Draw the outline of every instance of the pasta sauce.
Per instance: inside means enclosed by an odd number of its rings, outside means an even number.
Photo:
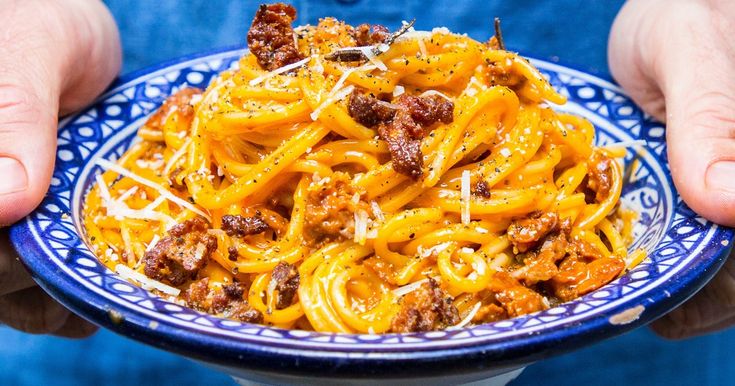
[[[566,101],[527,60],[505,49],[499,34],[485,44],[440,28],[416,32],[408,23],[394,32],[380,25],[351,26],[332,18],[322,18],[317,26],[292,27],[297,11],[284,3],[260,6],[247,37],[251,51],[240,58],[237,69],[223,72],[206,90],[184,88],[173,94],[139,130],[139,140],[117,161],[98,160],[104,170],[84,201],[84,224],[90,245],[102,262],[131,281],[198,310],[251,323],[328,332],[373,333],[427,331],[495,321],[542,310],[602,287],[645,256],[641,250],[628,254],[634,214],[618,208],[622,185],[621,149],[593,146],[594,126],[581,117],[555,112],[547,103],[562,104]]]

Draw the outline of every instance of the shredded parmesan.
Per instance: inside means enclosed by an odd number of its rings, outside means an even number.
[[[333,96],[327,98],[309,115],[313,121],[317,120],[323,110],[332,104],[347,97],[354,89],[354,85],[349,85],[336,92]]]
[[[485,234],[489,233],[489,231],[482,227],[478,226],[474,228],[476,232],[481,234]]]
[[[117,200],[123,202],[137,192],[138,188],[138,186],[133,186],[133,187],[129,189],[119,196]]]
[[[95,177],[98,187],[100,196],[105,203],[110,203],[108,202],[112,201],[110,193],[106,183],[105,182],[101,174],[97,174]]]
[[[364,244],[367,237],[367,233],[368,217],[366,212],[362,210],[357,210],[354,214],[354,219],[355,223],[354,228],[355,228],[354,235],[354,241],[362,245]]]
[[[470,323],[481,307],[481,302],[477,302],[470,311],[465,317],[464,319],[457,324],[453,326],[447,328],[447,330],[451,330],[463,328],[465,326]]]
[[[96,164],[108,170],[110,170],[121,175],[132,179],[137,182],[159,191],[161,195],[167,198],[167,199],[180,206],[190,210],[195,213],[200,215],[211,222],[211,217],[207,214],[190,203],[178,197],[160,185],[136,174],[121,166],[109,161],[102,159],[96,159]]]
[[[357,47],[365,56],[369,61],[379,69],[382,71],[387,71],[387,67],[372,51],[372,47]]]
[[[427,50],[424,42],[423,39],[418,39],[417,42],[421,53],[423,57],[427,57],[428,56],[428,52]]]
[[[450,97],[443,93],[437,90],[428,90],[419,95],[422,97],[428,96],[435,95],[439,96],[451,102],[452,102],[452,99]]]
[[[505,147],[500,150],[500,153],[502,156],[507,158],[510,157],[511,153],[511,152],[507,147],[506,149]]]
[[[315,63],[313,67],[312,66],[312,71],[313,71],[319,74],[323,74],[324,73],[324,69],[323,65],[319,56],[315,56]]]
[[[465,225],[470,224],[470,171],[465,169],[462,173],[461,182],[461,192],[460,200],[461,210],[461,223]]]
[[[405,89],[403,86],[397,85],[394,88],[393,92],[393,96],[396,97],[397,97],[405,93]]]
[[[185,153],[187,149],[191,142],[191,138],[187,138],[180,148],[176,150],[176,151],[171,157],[165,166],[163,170],[163,175],[168,175],[175,164]]]
[[[383,212],[381,208],[377,202],[373,200],[370,203],[372,211],[376,219],[380,221],[380,222],[384,222],[385,221],[385,217]]]
[[[430,256],[435,253],[439,253],[447,248],[451,245],[451,242],[443,242],[445,243],[438,244],[432,247],[425,249],[424,249],[420,246],[418,249],[419,256],[423,258]]]
[[[397,288],[392,291],[393,295],[400,298],[401,297],[420,288],[420,286],[429,281],[429,277],[415,282]]]
[[[302,66],[309,62],[309,61],[312,58],[308,57],[306,58],[291,64],[283,66],[253,79],[249,82],[250,86],[254,86],[264,81],[265,80],[280,74],[287,72],[291,70]]]
[[[363,66],[345,69],[340,77],[330,92],[329,91],[328,97],[332,97],[343,87],[344,83],[347,79],[353,72],[364,71],[370,71],[378,67],[372,65],[365,65]]]
[[[135,281],[139,283],[141,287],[147,290],[154,289],[169,295],[176,296],[180,295],[180,290],[155,280],[151,279],[127,266],[122,264],[118,264],[115,269],[115,270],[120,276],[129,281]]]
[[[154,248],[160,239],[159,235],[157,234],[155,235],[154,235],[152,239],[148,245],[145,251],[148,252]]]

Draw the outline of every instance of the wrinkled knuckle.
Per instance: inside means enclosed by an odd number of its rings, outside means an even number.
[[[33,121],[34,115],[37,119],[39,112],[38,106],[40,105],[38,96],[27,87],[23,85],[23,80],[17,77],[9,76],[4,78],[0,85],[0,115],[0,124],[20,122],[27,123]]]

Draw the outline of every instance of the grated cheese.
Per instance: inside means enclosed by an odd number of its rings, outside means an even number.
[[[419,48],[420,51],[423,57],[427,57],[428,55],[427,49],[426,47],[423,39],[418,39],[417,41]]]
[[[489,233],[489,231],[482,227],[479,226],[475,227],[476,232],[481,234],[485,234]]]
[[[379,222],[383,222],[385,221],[385,217],[383,212],[380,206],[379,205],[376,201],[372,200],[370,203],[372,211],[377,220],[381,221]]]
[[[379,69],[382,71],[387,71],[387,67],[372,51],[372,47],[357,47],[365,56],[369,61]]]
[[[110,170],[121,175],[132,179],[137,182],[157,190],[163,196],[174,203],[180,206],[190,210],[195,213],[200,215],[211,222],[211,217],[207,214],[190,203],[178,197],[160,185],[136,174],[121,166],[107,160],[101,159],[97,159],[94,163],[108,170]]]
[[[420,257],[424,258],[430,256],[434,253],[438,253],[444,250],[450,246],[452,242],[443,242],[445,243],[438,244],[434,246],[427,249],[424,249],[421,247],[418,248],[418,252]]]
[[[451,102],[453,101],[450,97],[443,93],[437,90],[428,90],[419,95],[421,96],[420,97],[435,95],[439,96]]]
[[[447,328],[447,330],[451,330],[463,328],[465,326],[470,323],[481,307],[481,302],[477,302],[470,311],[465,317],[464,319],[457,324],[453,326]]]
[[[165,166],[163,170],[163,175],[168,175],[175,164],[185,153],[187,149],[191,142],[191,138],[187,138],[180,148],[176,150],[176,151],[169,160]]]
[[[160,238],[158,234],[155,234],[150,242],[147,247],[145,251],[148,252],[156,246],[156,245],[160,240]]]
[[[405,93],[405,89],[403,86],[397,85],[394,88],[393,93],[393,97],[396,97],[401,95]]]
[[[355,225],[354,226],[354,241],[364,246],[365,241],[367,237],[367,233],[368,217],[366,212],[360,209],[360,210],[355,211],[354,216]]]
[[[117,200],[121,202],[123,202],[137,192],[138,188],[138,186],[133,186],[133,187],[129,189],[119,196]]]
[[[425,278],[409,284],[397,288],[392,291],[393,295],[397,297],[401,297],[420,288],[420,286],[429,281],[429,278]]]
[[[169,295],[176,296],[180,295],[180,290],[155,280],[151,279],[127,266],[122,264],[118,264],[115,269],[115,270],[120,276],[129,281],[135,281],[139,283],[143,289],[149,290],[154,289]]]
[[[353,92],[354,88],[354,85],[349,85],[337,92],[332,96],[325,99],[310,115],[312,120],[317,120],[323,110],[338,101],[343,99]]]
[[[470,224],[470,171],[465,169],[462,173],[461,182],[461,192],[460,200],[461,210],[461,223],[465,225]]]
[[[312,58],[308,57],[306,58],[291,64],[283,66],[253,79],[249,82],[250,86],[254,86],[264,81],[265,80],[280,74],[287,72],[291,70],[302,66],[309,62],[309,61]]]

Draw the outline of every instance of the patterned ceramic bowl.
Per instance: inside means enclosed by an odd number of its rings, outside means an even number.
[[[136,128],[172,93],[185,85],[204,88],[217,73],[232,66],[244,50],[232,49],[171,62],[123,77],[90,108],[60,123],[56,167],[48,195],[38,209],[11,229],[11,240],[39,284],[58,300],[87,319],[128,337],[199,360],[240,377],[271,382],[284,382],[305,377],[323,384],[361,379],[402,379],[402,384],[436,382],[464,382],[504,373],[539,359],[578,348],[638,327],[669,311],[705,285],[726,258],[734,232],[700,218],[685,205],[673,187],[666,159],[664,127],[643,114],[619,88],[604,80],[548,62],[533,61],[569,101],[562,109],[584,116],[597,126],[599,143],[644,139],[649,145],[637,151],[637,162],[630,163],[622,199],[641,212],[633,248],[644,247],[651,257],[621,278],[579,299],[544,311],[504,321],[456,330],[409,334],[369,335],[330,334],[272,328],[217,318],[164,300],[129,283],[103,266],[87,248],[80,218],[82,200],[100,170],[91,160],[99,157],[110,158],[121,155],[135,139]]]

